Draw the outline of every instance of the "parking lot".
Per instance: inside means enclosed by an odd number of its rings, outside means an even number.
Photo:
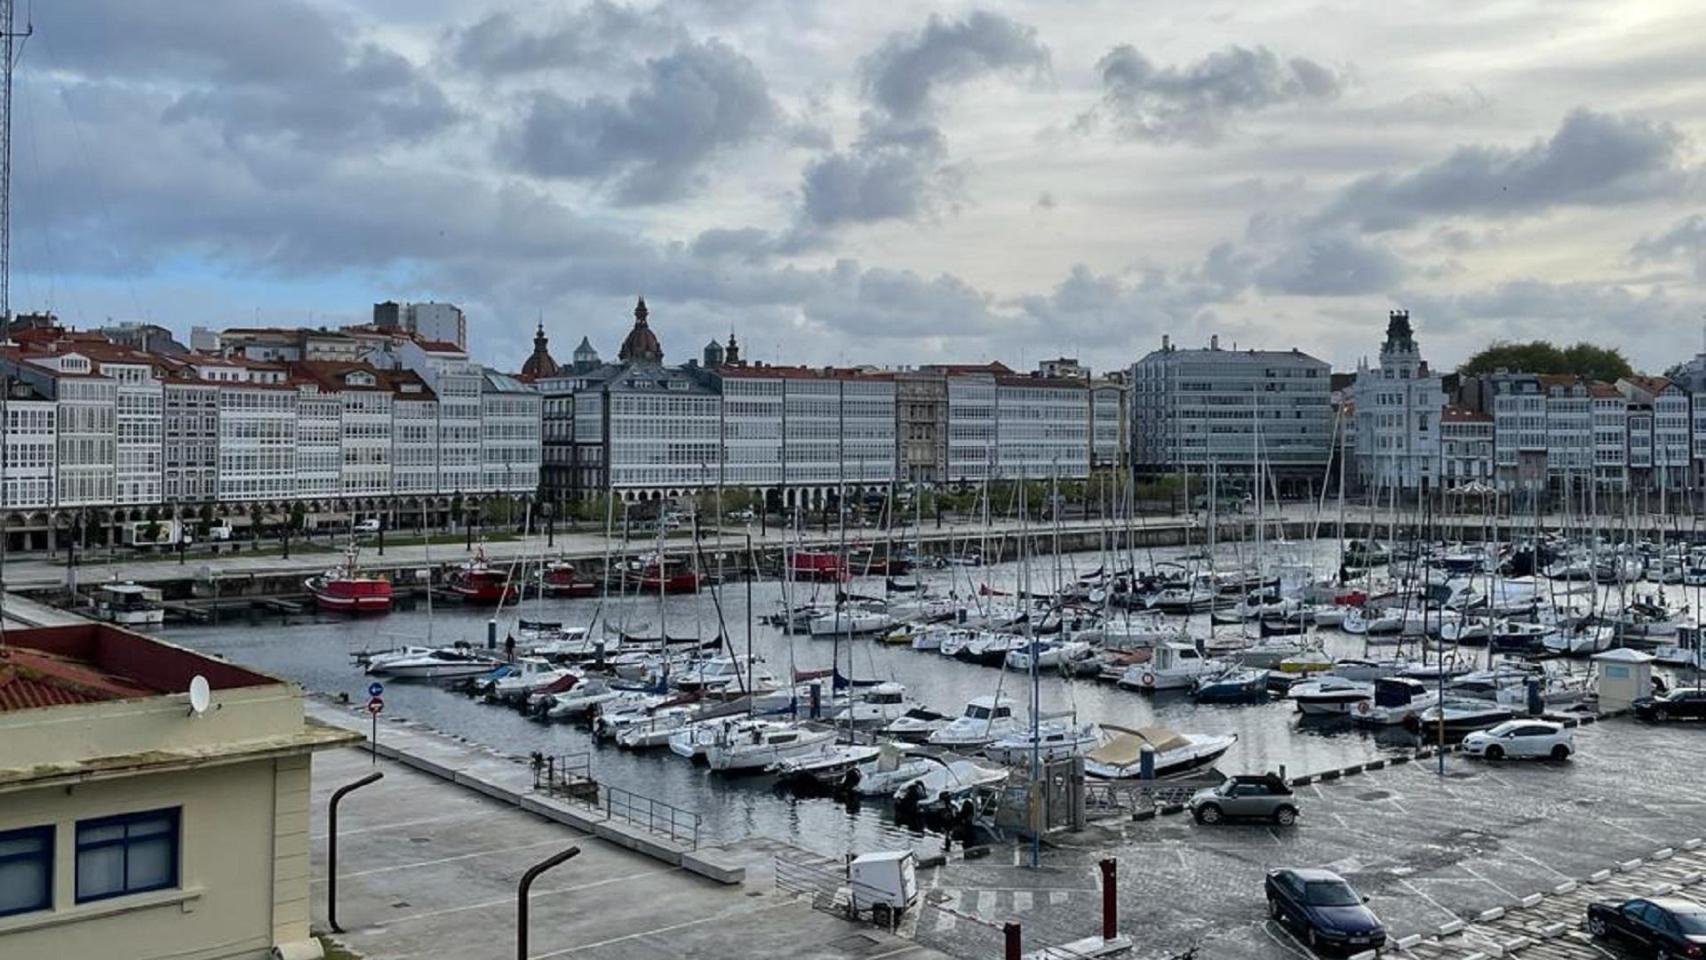
[[[1568,762],[1487,762],[1450,754],[1442,777],[1432,758],[1297,788],[1303,817],[1292,830],[1259,825],[1198,826],[1185,814],[1112,824],[1061,840],[1065,847],[1048,851],[1040,873],[1012,861],[955,860],[926,880],[932,901],[951,906],[954,912],[920,913],[917,940],[958,956],[984,955],[990,931],[955,914],[1023,923],[1026,949],[1079,938],[1098,930],[1100,902],[1095,861],[1109,854],[1119,859],[1121,930],[1135,938],[1139,957],[1172,957],[1195,947],[1202,958],[1294,958],[1308,953],[1290,934],[1267,920],[1261,882],[1267,869],[1280,866],[1323,866],[1339,872],[1365,893],[1395,939],[1475,922],[1485,911],[1520,904],[1523,899],[1706,834],[1701,772],[1706,726],[1657,727],[1619,719],[1577,729],[1578,758]],[[1477,952],[1474,928],[1451,939],[1472,944],[1427,956],[1494,955],[1490,940]],[[1605,956],[1592,947],[1583,956]]]

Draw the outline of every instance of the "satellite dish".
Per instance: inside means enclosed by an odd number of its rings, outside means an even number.
[[[196,675],[191,680],[188,693],[192,712],[198,716],[204,714],[210,705],[211,693],[209,683],[203,675]]]

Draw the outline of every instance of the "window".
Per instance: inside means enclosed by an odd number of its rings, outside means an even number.
[[[76,849],[76,899],[78,903],[177,886],[180,809],[172,808],[83,821],[77,824]]]
[[[52,908],[54,827],[42,826],[0,833],[0,917]]]

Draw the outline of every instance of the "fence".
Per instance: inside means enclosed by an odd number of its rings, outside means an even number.
[[[592,774],[589,751],[557,756],[534,753],[531,759],[534,789],[555,796],[563,796],[602,812],[607,820],[623,821],[696,850],[699,844],[703,817],[698,813],[618,787],[598,781]]]

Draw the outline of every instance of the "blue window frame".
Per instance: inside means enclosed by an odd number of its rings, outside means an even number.
[[[176,887],[179,882],[179,852],[180,808],[169,808],[80,821],[76,825],[76,901],[80,903],[137,893]]]
[[[52,908],[54,874],[53,863],[54,829],[51,825],[0,832],[0,917]]]

